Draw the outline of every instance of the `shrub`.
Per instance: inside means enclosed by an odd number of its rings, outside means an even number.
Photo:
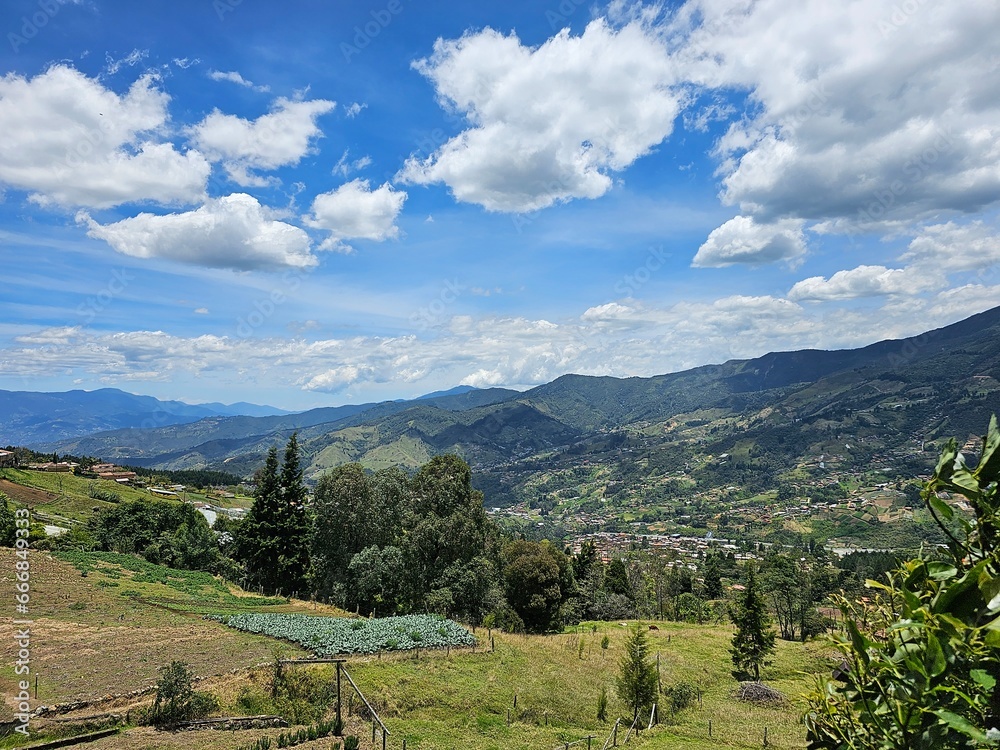
[[[354,735],[344,737],[344,750],[359,750],[360,746],[360,741],[358,737]]]
[[[676,713],[683,710],[692,704],[698,698],[698,688],[692,684],[687,682],[680,682],[676,684],[668,687],[663,692],[666,699],[664,702],[668,705],[673,713]]]

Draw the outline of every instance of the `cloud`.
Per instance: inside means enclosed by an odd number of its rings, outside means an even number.
[[[196,308],[193,312],[200,315],[205,315],[209,314],[209,312],[208,308],[202,307],[198,307],[200,308]]]
[[[802,229],[804,222],[788,219],[769,224],[762,224],[747,216],[737,216],[712,231],[706,241],[700,247],[692,262],[694,267],[721,267],[736,264],[759,265],[782,260],[794,261],[806,253],[806,243]]]
[[[149,201],[166,205],[185,205],[200,201],[211,169],[207,160],[197,151],[179,152],[174,145],[163,140],[168,124],[168,96],[157,88],[157,78],[147,73],[134,82],[122,96],[67,65],[56,65],[31,79],[12,73],[0,78],[0,183],[28,192],[36,203],[105,208],[129,202]]]
[[[890,296],[875,313],[845,307],[806,306],[768,295],[734,295],[715,300],[659,306],[624,300],[592,308],[575,318],[556,321],[518,317],[454,316],[431,335],[361,336],[336,339],[320,339],[209,335],[182,337],[159,331],[129,331],[113,333],[76,328],[51,328],[23,335],[0,352],[0,374],[29,377],[88,374],[108,383],[131,380],[160,380],[223,373],[229,382],[241,381],[274,387],[291,383],[306,391],[354,393],[381,384],[416,384],[429,391],[449,382],[479,385],[528,385],[546,382],[568,372],[592,375],[649,376],[714,362],[755,357],[770,351],[864,346],[878,339],[911,337],[996,305],[1000,287],[978,284],[937,293]],[[881,321],[877,330],[870,325],[873,313]]]
[[[270,91],[270,87],[265,85],[257,85],[250,81],[243,78],[241,74],[235,71],[223,72],[211,69],[208,73],[209,78],[216,81],[228,81],[257,92],[264,93]]]
[[[407,197],[407,192],[394,190],[387,182],[375,190],[370,189],[368,180],[355,179],[330,192],[317,195],[313,202],[311,215],[305,219],[310,227],[330,231],[330,237],[321,245],[321,249],[349,250],[343,240],[360,239],[379,241],[396,238],[400,232],[395,222]]]
[[[958,3],[898,3],[893,0],[854,0],[832,4],[816,0],[790,4],[781,0],[690,0],[672,20],[671,32],[683,39],[673,58],[687,80],[708,91],[744,91],[749,95],[749,116],[733,123],[716,145],[723,201],[764,222],[786,217],[839,222],[839,230],[891,221],[913,222],[947,212],[973,212],[1000,200],[1000,99],[995,83],[1000,79],[1000,5],[987,0]]]
[[[887,295],[905,295],[940,289],[948,284],[941,275],[914,268],[892,269],[877,265],[862,265],[850,270],[837,271],[828,279],[818,276],[805,279],[796,283],[788,293],[789,299],[822,301],[841,300]]]
[[[345,114],[350,120],[357,116],[360,112],[368,107],[367,103],[362,103],[354,102],[345,109]]]
[[[88,236],[106,241],[117,252],[137,258],[161,258],[195,265],[243,270],[314,266],[319,262],[310,251],[310,239],[303,229],[273,219],[270,212],[253,197],[241,193],[208,200],[202,207],[189,212],[161,215],[145,213],[103,226],[83,212],[77,220],[88,225]]]
[[[617,30],[599,19],[589,24],[581,36],[572,36],[566,29],[536,48],[524,46],[517,37],[488,29],[453,40],[437,40],[432,57],[417,61],[413,66],[433,83],[442,106],[463,116],[471,125],[424,160],[412,155],[399,175],[404,181],[416,184],[445,183],[458,201],[478,204],[493,212],[529,212],[575,198],[597,198],[612,188],[612,174],[621,172],[670,135],[684,95],[672,87],[676,82],[674,68],[664,44],[648,26],[636,20]]]
[[[117,59],[113,58],[109,53],[106,53],[106,65],[105,72],[109,75],[116,75],[124,66],[133,67],[149,57],[149,50],[145,50],[133,49],[133,51],[121,58]]]
[[[373,162],[370,156],[366,155],[354,160],[348,160],[349,151],[345,150],[338,162],[334,167],[332,171],[334,174],[346,177],[353,172],[359,171],[370,166]]]
[[[929,265],[948,272],[986,269],[1000,263],[1000,235],[996,227],[978,220],[963,224],[951,222],[922,227],[917,235],[909,244],[907,251],[901,256],[901,260],[923,265]]]
[[[295,101],[280,97],[275,101],[271,112],[252,121],[215,110],[189,131],[192,141],[214,160],[221,161],[231,179],[242,186],[261,186],[268,183],[266,179],[254,174],[250,170],[274,170],[285,166],[296,165],[309,152],[312,140],[321,136],[322,132],[316,124],[318,117],[333,110],[336,105],[333,101],[321,100]]]

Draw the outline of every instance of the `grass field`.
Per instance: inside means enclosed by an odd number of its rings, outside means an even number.
[[[158,667],[176,659],[188,662],[201,679],[197,688],[216,694],[226,715],[247,714],[247,695],[256,696],[254,706],[268,712],[270,664],[278,652],[287,657],[307,655],[290,644],[226,628],[201,616],[205,611],[252,611],[338,614],[335,610],[302,602],[278,603],[251,596],[205,574],[170,570],[122,556],[97,553],[53,555],[38,551],[31,554],[32,669],[39,679],[38,705],[81,699],[97,700],[79,714],[127,710],[128,702],[111,700],[111,696],[155,684]],[[347,668],[390,728],[387,746],[399,750],[404,737],[412,750],[490,750],[549,749],[593,735],[593,748],[601,748],[615,718],[627,712],[614,693],[613,682],[627,630],[616,623],[594,623],[560,635],[520,636],[480,630],[478,649],[350,658]],[[729,674],[729,627],[658,623],[659,630],[648,632],[654,651],[659,654],[661,682],[665,688],[684,680],[702,690],[702,700],[674,717],[661,713],[662,724],[627,745],[638,748],[759,748],[766,726],[770,748],[804,748],[801,694],[813,685],[809,673],[829,669],[823,644],[779,643],[775,662],[764,679],[791,699],[784,706],[766,707],[741,704],[731,696],[737,685]],[[280,730],[165,733],[139,727],[89,745],[93,748],[235,748],[263,735],[276,737]],[[8,699],[5,713],[10,716],[14,684],[12,643],[4,643],[0,685]],[[11,591],[14,558],[12,550],[0,550],[0,578]],[[312,685],[331,684],[333,667],[302,667],[312,673]],[[602,686],[609,692],[608,722],[598,722],[595,709]],[[355,714],[352,725],[370,747],[370,726]],[[306,749],[332,747],[329,739],[298,746]],[[600,648],[604,634],[609,637],[609,649]],[[10,738],[0,741],[0,747],[12,747]],[[488,650],[491,634],[496,651]]]
[[[87,520],[93,513],[94,508],[112,507],[112,503],[90,497],[90,487],[95,480],[66,473],[56,473],[5,468],[0,470],[0,491],[5,492],[15,503],[26,505],[35,511],[55,520],[66,519],[73,521]],[[151,498],[147,491],[122,485],[116,485],[112,488],[124,501]],[[101,486],[109,486],[109,482],[100,482]]]

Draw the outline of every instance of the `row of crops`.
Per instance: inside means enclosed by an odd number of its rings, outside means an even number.
[[[339,654],[365,654],[383,651],[401,651],[422,648],[438,648],[476,645],[475,637],[458,623],[435,615],[411,615],[372,619],[339,618],[293,614],[265,613],[245,613],[233,615],[218,615],[210,617],[238,630],[271,636],[293,642],[311,651],[318,657],[327,657]]]

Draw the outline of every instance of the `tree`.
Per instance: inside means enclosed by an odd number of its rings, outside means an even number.
[[[320,596],[342,606],[347,604],[347,576],[349,563],[354,555],[368,546],[367,519],[369,510],[373,504],[371,483],[362,466],[356,463],[339,466],[320,478],[314,492],[314,521],[310,538],[311,565],[310,576],[314,590]]]
[[[280,475],[276,446],[270,446],[264,467],[255,474],[254,502],[246,517],[240,524],[236,541],[236,556],[245,566],[250,584],[262,586],[268,592],[283,591],[290,594],[305,588],[305,576],[308,565],[308,527],[304,506],[305,494],[299,462],[297,440],[294,433],[287,445]]]
[[[569,569],[569,559],[556,547],[547,541],[535,542],[524,540],[515,540],[505,545],[503,552],[503,576],[507,601],[521,619],[528,632],[543,632],[560,626],[560,607],[564,599],[562,563]]]
[[[409,506],[405,519],[404,549],[413,587],[411,597],[412,607],[423,607],[423,598],[433,590],[448,587],[444,575],[456,564],[465,565],[484,552],[488,525],[481,492],[473,489],[471,482],[471,471],[467,463],[457,456],[449,454],[434,457],[418,471],[409,486]]]
[[[185,662],[173,661],[167,666],[159,668],[160,676],[157,682],[156,692],[151,715],[152,723],[160,725],[172,725],[182,721],[203,717],[216,707],[217,703],[210,695],[194,691],[193,686],[193,673]]]
[[[9,504],[9,497],[4,493],[0,491],[0,545],[8,547],[13,547],[15,543],[16,531],[15,515]]]
[[[379,617],[393,614],[401,600],[407,572],[401,550],[394,546],[388,546],[382,549],[372,545],[353,556],[348,567],[351,584],[348,596],[348,606],[355,606],[364,613],[374,612]]]
[[[310,526],[306,511],[306,501],[307,493],[304,485],[297,439],[297,433],[292,433],[285,449],[279,481],[280,495],[280,516],[282,548],[279,553],[279,563],[284,579],[283,587],[289,592],[304,591],[306,587],[306,576],[309,566],[309,542]]]
[[[732,674],[738,680],[743,681],[751,678],[755,681],[760,681],[760,668],[769,665],[768,656],[774,652],[775,633],[770,629],[766,609],[755,570],[752,565],[748,565],[745,588],[741,596],[729,614],[736,627],[730,652],[734,668]]]
[[[706,556],[703,568],[704,593],[706,600],[718,599],[722,597],[723,592],[721,579],[724,565],[719,555],[713,553]]]
[[[640,712],[651,707],[657,696],[658,687],[656,667],[649,657],[650,649],[646,633],[637,623],[630,633],[624,645],[624,654],[620,663],[619,673],[616,679],[616,691],[619,697],[633,712],[633,721],[637,718]]]
[[[995,415],[990,422],[981,457],[975,467],[969,467],[953,439],[943,449],[934,473],[921,492],[924,504],[949,540],[946,555],[923,555],[906,562],[884,582],[870,581],[875,601],[868,607],[841,600],[848,637],[834,637],[846,660],[834,679],[821,679],[811,698],[806,730],[809,747],[816,750],[859,750],[919,748],[966,748],[1000,740],[1000,633],[997,629],[1000,602],[1000,433]],[[964,497],[974,512],[972,521],[959,517],[941,494]]]

